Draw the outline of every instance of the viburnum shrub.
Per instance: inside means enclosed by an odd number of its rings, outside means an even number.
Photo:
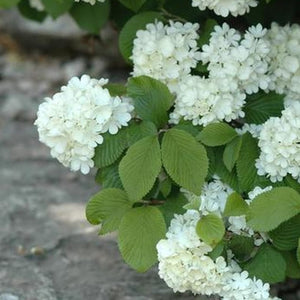
[[[17,4],[24,16],[40,21],[48,15],[55,17],[68,12],[80,27],[95,35],[109,19],[119,33],[119,49],[127,63],[133,65],[130,77],[125,85],[109,83],[107,79],[92,79],[87,75],[72,78],[60,91],[40,105],[35,123],[41,141],[51,149],[51,155],[69,169],[87,174],[92,167],[97,169],[96,180],[101,186],[101,191],[92,197],[86,207],[87,220],[94,225],[101,225],[99,235],[118,231],[118,245],[125,262],[138,271],[144,272],[158,262],[159,275],[174,292],[190,291],[196,294],[217,295],[226,300],[280,299],[270,295],[270,284],[283,282],[288,278],[300,278],[300,33],[298,1],[216,0],[83,0],[0,0],[2,8]]]

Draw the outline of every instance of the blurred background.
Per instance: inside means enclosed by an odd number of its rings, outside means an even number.
[[[0,300],[98,300],[122,299],[126,300],[177,299],[195,299],[191,294],[176,295],[159,279],[156,268],[145,274],[138,274],[125,265],[120,257],[114,235],[109,235],[99,238],[97,234],[97,228],[89,225],[85,218],[85,205],[91,195],[99,190],[93,178],[94,173],[86,176],[70,172],[50,156],[48,148],[39,143],[36,129],[33,124],[38,106],[46,96],[51,96],[72,77],[86,73],[96,78],[107,77],[113,82],[124,82],[130,71],[124,64],[117,50],[117,36],[113,28],[107,27],[101,32],[101,40],[86,35],[65,15],[54,22],[48,19],[41,25],[24,19],[14,10],[0,12],[0,251]],[[297,282],[292,281],[286,285],[277,287],[286,300],[295,300],[300,299]],[[199,296],[197,299],[207,299]]]

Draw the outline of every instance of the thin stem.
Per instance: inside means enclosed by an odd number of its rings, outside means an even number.
[[[165,16],[170,18],[176,21],[176,20],[184,23],[188,22],[187,20],[183,18],[173,14],[167,11],[166,9],[162,8],[161,7],[161,11]]]

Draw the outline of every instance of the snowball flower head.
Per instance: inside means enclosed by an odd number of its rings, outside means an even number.
[[[74,77],[69,81],[68,85],[61,88],[61,92],[57,93],[51,98],[45,98],[46,101],[40,105],[35,123],[38,129],[40,141],[51,148],[51,155],[59,160],[64,166],[68,167],[73,171],[81,170],[82,173],[87,174],[94,163],[92,159],[94,155],[96,146],[103,143],[102,133],[108,132],[115,135],[122,126],[126,126],[131,118],[131,111],[134,109],[127,99],[122,99],[118,97],[112,97],[107,89],[103,87],[108,81],[104,79],[99,80],[93,79],[84,74],[81,78]]]
[[[230,14],[234,16],[243,15],[249,12],[250,8],[253,7],[257,6],[258,3],[257,0],[192,0],[192,6],[197,7],[201,10],[209,9],[214,11],[217,15],[222,15],[220,16],[226,17]]]
[[[153,24],[148,24],[145,30],[138,30],[134,43],[131,59],[133,62],[133,76],[147,75],[161,81],[169,86],[171,90],[183,76],[189,74],[192,68],[196,67],[199,58],[199,54],[197,44],[198,35],[197,31],[199,27],[198,24],[174,22],[170,21],[169,25],[165,25],[161,22],[157,22]]]
[[[259,145],[261,153],[256,163],[259,175],[265,175],[269,176],[272,182],[282,181],[285,176],[289,174],[300,182],[300,102],[295,102],[282,112],[282,117],[273,117],[263,124],[263,128],[259,137]]]
[[[264,37],[267,31],[261,24],[249,27],[243,36],[236,30],[230,27],[225,23],[221,26],[215,26],[208,44],[202,47],[201,58],[203,64],[208,64],[209,77],[218,81],[225,78],[231,83],[231,86],[236,85],[240,90],[249,94],[256,93],[260,89],[267,89],[270,81],[267,75],[270,46],[269,42]]]
[[[190,75],[183,79],[178,85],[176,92],[175,107],[174,111],[170,115],[170,123],[178,123],[181,118],[192,121],[193,125],[203,125],[205,126],[211,123],[223,121],[224,120],[228,122],[240,117],[245,117],[242,108],[245,102],[246,95],[238,90],[235,85],[236,84],[231,85],[231,81],[225,78],[218,81],[209,78],[205,78]]]
[[[269,55],[271,60],[269,66],[269,76],[271,80],[268,87],[280,94],[287,94],[287,100],[292,100],[294,99],[300,101],[300,25],[297,24],[281,26],[276,23],[273,23],[265,38],[271,43],[271,50]]]

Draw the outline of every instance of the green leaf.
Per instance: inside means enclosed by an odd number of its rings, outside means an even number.
[[[270,117],[274,117],[281,116],[281,112],[284,108],[283,101],[285,95],[279,95],[273,92],[263,93],[265,92],[260,92],[260,93],[249,96],[248,97],[246,105],[244,106],[245,118],[247,123],[261,124],[267,121]]]
[[[181,121],[179,124],[174,126],[173,128],[185,131],[189,133],[195,137],[198,135],[202,127],[193,125],[190,121]]]
[[[102,222],[102,226],[100,234],[103,234],[117,230],[119,226],[121,219],[125,213],[127,211],[131,208],[132,204],[128,199],[127,194],[123,191],[119,189],[113,188],[105,189],[96,194],[91,198],[86,207],[86,215],[87,219],[91,224],[96,225]]]
[[[125,214],[121,221],[119,229],[119,238],[118,243],[121,254],[126,263],[139,272],[144,272],[157,262],[157,255],[156,246],[160,239],[165,238],[166,228],[163,216],[157,207],[149,206],[147,207],[141,207],[132,209]]]
[[[208,159],[206,153],[205,148],[197,142],[193,136],[184,131],[176,129],[169,129],[164,135],[162,142],[162,159],[164,167],[171,178],[180,186],[192,192],[197,195],[200,195],[204,181],[208,171]]]
[[[234,256],[240,261],[244,261],[248,259],[251,255],[255,247],[253,238],[244,236],[234,235],[228,244],[229,249],[233,251]]]
[[[286,251],[291,250],[296,248],[298,244],[298,239],[300,236],[300,214],[296,215],[296,216],[281,224],[274,230],[270,232],[269,233],[270,236],[272,240],[274,246],[280,250]]]
[[[223,160],[224,164],[229,171],[231,172],[239,156],[242,144],[242,137],[238,136],[226,145],[223,155]]]
[[[123,188],[119,174],[119,163],[117,162],[112,165],[99,169],[98,170],[95,179],[96,182],[101,185],[102,188],[116,188],[123,189]]]
[[[257,176],[257,170],[255,166],[255,162],[259,155],[259,150],[256,139],[254,139],[250,133],[247,133],[242,136],[242,143],[239,156],[237,160],[236,166],[240,189],[244,192],[247,192],[253,189],[254,187]]]
[[[118,96],[122,96],[126,94],[127,93],[127,89],[123,84],[115,83],[108,83],[102,87],[108,89],[109,92],[112,97]]]
[[[281,252],[286,261],[287,266],[286,271],[286,276],[290,278],[296,279],[300,279],[300,266],[297,261],[296,252],[294,251],[290,251],[288,252]]]
[[[174,217],[175,214],[183,214],[186,212],[184,208],[183,208],[187,203],[187,199],[181,194],[180,194],[175,197],[170,197],[170,198],[166,200],[164,204],[159,206],[159,208],[161,211],[164,217],[167,227],[169,227],[171,221]]]
[[[269,191],[263,193],[254,198],[249,207],[247,217],[248,225],[256,231],[260,231],[267,232],[272,230],[279,226],[282,223],[288,220],[296,215],[300,213],[300,195],[294,190],[290,188],[286,187],[276,187]]]
[[[21,0],[18,5],[18,8],[20,12],[23,16],[27,18],[38,22],[42,22],[45,18],[48,15],[46,14],[48,13],[39,11],[31,7],[30,3],[29,5],[29,0]]]
[[[197,137],[197,140],[201,141],[204,145],[215,147],[213,146],[218,146],[226,144],[232,140],[237,136],[236,132],[232,127],[225,123],[213,123],[208,125],[201,131]]]
[[[130,78],[128,84],[128,95],[133,98],[135,110],[138,115],[144,120],[153,122],[157,127],[161,127],[167,123],[168,119],[168,114],[167,112],[172,105],[173,97],[166,85],[165,85],[159,81],[147,76],[140,76],[138,77]]]
[[[214,148],[210,147],[206,147],[207,156],[209,161],[208,176],[206,177],[208,177],[206,181],[209,181],[213,176],[216,173],[217,161],[215,150]]]
[[[296,254],[298,263],[300,266],[300,237],[298,240],[298,245]]]
[[[126,131],[128,147],[132,145],[141,139],[145,137],[155,135],[157,134],[157,130],[155,125],[151,122],[147,121],[137,122],[133,121],[127,128]]]
[[[17,5],[20,0],[0,0],[0,8],[9,8],[14,6]]]
[[[204,242],[213,247],[215,247],[222,239],[225,233],[225,229],[224,224],[222,219],[216,215],[211,213],[202,217],[198,222],[196,227],[196,231],[198,235]]]
[[[208,44],[211,36],[211,34],[214,30],[214,28],[217,24],[218,25],[217,21],[213,19],[207,19],[205,22],[204,26],[201,29],[200,37],[198,41],[198,46],[200,49],[203,45]]]
[[[159,189],[162,194],[165,198],[171,193],[172,185],[172,181],[168,177],[166,178],[162,181],[161,181],[159,185]]]
[[[73,0],[41,0],[45,8],[46,12],[47,12],[54,18],[56,18],[65,13],[71,8],[73,4]]]
[[[300,192],[300,183],[296,180],[294,178],[293,179],[291,175],[287,175],[284,179],[284,183],[288,186],[292,188],[298,192],[299,194]]]
[[[218,243],[212,251],[208,253],[208,256],[215,261],[218,257],[223,256],[222,254],[223,254],[225,249],[225,245],[223,241],[219,242],[221,243]]]
[[[271,283],[271,284],[279,282],[284,281],[285,277],[286,269],[286,262],[282,255],[270,246],[264,243],[261,247],[255,257],[248,263],[244,266],[244,270],[248,271],[250,276],[258,278],[265,282]]]
[[[131,200],[141,200],[151,189],[155,182],[156,178],[161,170],[161,158],[160,147],[157,136],[150,136],[142,139],[133,145],[129,148],[126,154],[121,161],[119,166],[119,170],[121,181]]]
[[[119,0],[124,6],[135,12],[137,12],[143,5],[146,1],[147,0]]]
[[[226,217],[233,216],[237,216],[246,215],[246,214],[248,210],[248,205],[244,199],[238,193],[234,192],[227,198],[226,207],[225,205],[224,216]]]
[[[91,5],[88,3],[78,2],[80,3],[74,3],[73,7],[71,8],[70,13],[73,18],[80,28],[89,32],[90,33],[98,35],[100,30],[107,21],[109,17],[110,11],[110,2],[111,1],[107,0],[103,3],[99,2],[95,3],[97,4]],[[48,1],[54,1],[50,0]]]
[[[141,29],[145,29],[147,24],[155,22],[155,20],[161,21],[163,18],[159,12],[155,12],[149,11],[148,12],[144,12],[133,16],[124,26],[121,31],[119,37],[119,48],[122,55],[127,62],[130,62],[130,56],[132,55],[133,43],[133,42],[136,37],[136,32]]]
[[[124,128],[123,130],[120,130],[117,134],[113,135],[108,133],[104,134],[103,135],[104,140],[102,144],[97,146],[95,149],[95,154],[93,159],[96,167],[100,168],[108,166],[115,162],[121,155],[126,148],[127,147],[127,143],[126,136]]]

